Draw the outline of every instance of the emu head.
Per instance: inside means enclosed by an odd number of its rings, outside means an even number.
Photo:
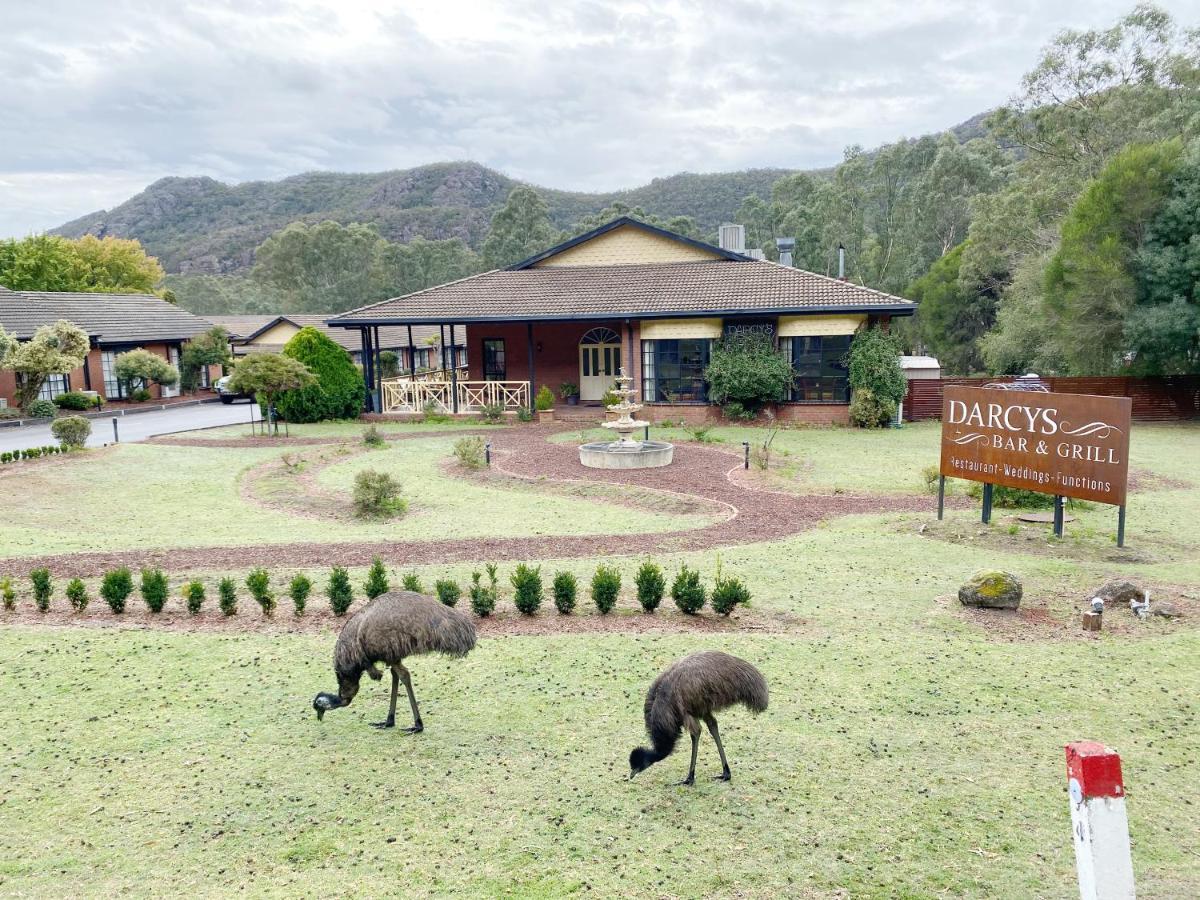
[[[346,705],[338,695],[326,692],[320,692],[315,697],[312,705],[317,714],[318,721],[321,721],[326,711]]]
[[[631,752],[629,761],[630,767],[630,779],[634,778],[637,774],[659,761],[660,757],[651,749],[643,747],[637,747]]]

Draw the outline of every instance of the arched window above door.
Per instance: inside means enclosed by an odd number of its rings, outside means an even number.
[[[580,343],[584,345],[605,344],[620,344],[620,338],[618,334],[610,328],[602,327],[590,329],[582,338]]]

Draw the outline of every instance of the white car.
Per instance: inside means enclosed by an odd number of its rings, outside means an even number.
[[[253,402],[254,398],[250,395],[233,391],[229,389],[229,383],[232,376],[224,376],[217,381],[214,386],[221,402],[226,405],[231,404],[236,400],[243,399]]]

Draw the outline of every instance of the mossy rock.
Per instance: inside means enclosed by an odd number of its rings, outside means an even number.
[[[958,595],[960,601],[963,605],[982,608],[1015,609],[1019,607],[1023,592],[1022,585],[1018,578],[1010,573],[994,570],[977,572],[967,583],[960,587]]]

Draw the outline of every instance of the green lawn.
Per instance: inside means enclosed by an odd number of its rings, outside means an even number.
[[[1060,544],[1039,528],[983,527],[976,508],[952,509],[941,526],[928,514],[847,517],[777,542],[722,549],[721,566],[751,586],[759,631],[721,634],[584,634],[486,637],[465,661],[419,658],[410,663],[428,730],[416,738],[369,729],[386,704],[385,685],[366,681],[355,705],[316,722],[309,705],[315,691],[333,689],[332,632],[219,634],[9,625],[0,646],[8,720],[0,743],[7,776],[0,800],[0,894],[35,896],[192,893],[525,896],[1077,897],[1062,745],[1078,738],[1102,739],[1122,752],[1140,896],[1200,896],[1200,812],[1194,782],[1200,739],[1200,495],[1190,466],[1200,455],[1200,427],[1137,427],[1132,444],[1141,487],[1131,498],[1128,553],[1112,547],[1113,509],[1083,508]],[[737,710],[720,717],[735,780],[680,789],[686,751],[626,782],[628,751],[642,740],[641,702],[650,680],[668,661],[699,648],[722,648],[759,664],[772,687],[771,707],[757,719]],[[837,487],[922,491],[917,473],[936,456],[936,431],[925,426],[869,435],[847,430],[781,430],[777,443],[800,457],[824,450],[837,458],[811,467],[813,491]],[[1114,574],[1145,582],[1189,612],[1185,620],[1137,622],[1117,609],[1099,639],[1083,639],[1076,622],[1086,591]],[[178,449],[115,456],[143,486],[141,511],[162,527],[172,519],[157,470],[252,464],[278,450],[196,450],[197,456],[155,455]],[[983,566],[1008,568],[1023,577],[1031,619],[966,615],[953,596],[966,575]],[[553,500],[589,522],[608,514],[593,498],[536,496],[516,489],[503,502],[530,502],[523,515],[539,520]],[[437,478],[441,447],[402,457],[401,477],[421,484]],[[712,578],[716,552],[661,557],[669,571],[686,561]],[[542,560],[544,576],[561,567],[587,579],[599,560]],[[420,567],[425,582],[449,574],[464,581],[473,565]],[[363,457],[327,469],[322,482],[337,490]],[[703,738],[697,778],[719,771],[715,749]],[[61,488],[61,480],[24,480],[27,500]],[[637,559],[619,559],[627,597]],[[771,611],[789,613],[793,624],[771,628]],[[729,429],[734,446],[757,430]]]

